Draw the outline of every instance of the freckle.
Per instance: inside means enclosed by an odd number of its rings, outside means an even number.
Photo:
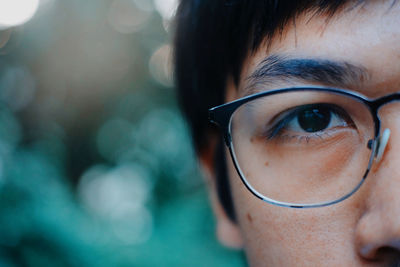
[[[254,142],[254,138],[252,136],[250,139],[251,144],[252,143]]]
[[[253,220],[250,214],[248,212],[247,214],[247,218],[250,223],[252,223]]]
[[[267,166],[269,166],[269,162],[267,160],[264,165]]]

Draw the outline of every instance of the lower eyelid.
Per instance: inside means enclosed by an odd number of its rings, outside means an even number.
[[[289,133],[284,133],[280,135],[275,136],[274,140],[278,142],[285,142],[289,143],[292,142],[301,143],[303,142],[308,143],[315,140],[322,140],[332,138],[334,138],[337,133],[338,135],[338,131],[342,132],[345,131],[349,130],[349,128],[344,126],[342,127],[338,126],[340,127],[335,127],[327,131],[300,135],[301,134]]]

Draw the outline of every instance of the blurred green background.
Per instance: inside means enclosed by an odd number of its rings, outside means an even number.
[[[176,5],[174,0],[2,0],[0,4],[0,266],[244,266],[243,254],[223,248],[214,238],[214,222],[185,123],[177,107],[171,72],[171,42],[173,31],[171,22]]]

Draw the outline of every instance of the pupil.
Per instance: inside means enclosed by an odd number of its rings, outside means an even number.
[[[331,119],[331,113],[330,111],[326,109],[316,108],[310,108],[303,110],[299,113],[298,118],[298,122],[302,129],[307,132],[317,132],[326,129],[326,128],[329,124]]]

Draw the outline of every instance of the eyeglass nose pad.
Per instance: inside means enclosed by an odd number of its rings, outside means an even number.
[[[389,140],[391,132],[390,133],[390,129],[386,128],[378,139],[377,141],[377,145],[375,155],[375,160],[378,164],[382,158],[385,151],[385,149]]]

